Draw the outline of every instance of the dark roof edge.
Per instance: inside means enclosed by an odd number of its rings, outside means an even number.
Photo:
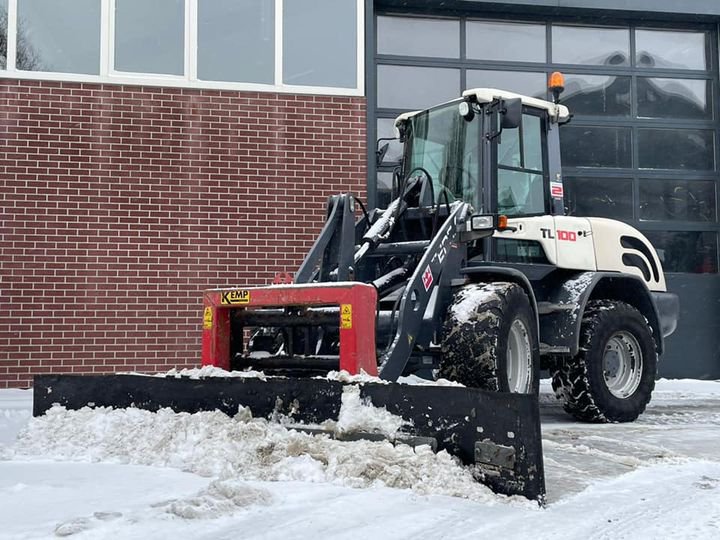
[[[378,10],[383,10],[439,14],[443,12],[449,15],[475,13],[506,15],[546,16],[559,17],[605,17],[619,19],[629,19],[648,18],[655,21],[712,22],[720,22],[720,2],[714,0],[531,0],[376,0],[375,5]]]

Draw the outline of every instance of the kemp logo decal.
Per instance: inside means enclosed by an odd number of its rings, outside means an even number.
[[[221,304],[226,305],[248,304],[250,301],[250,290],[233,290],[231,291],[223,291],[221,294]]]
[[[431,269],[429,264],[422,275],[422,282],[424,287],[427,292],[431,286],[433,282],[433,277]]]

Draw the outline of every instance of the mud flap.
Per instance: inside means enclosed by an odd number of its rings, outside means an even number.
[[[498,393],[462,387],[369,383],[359,384],[362,400],[377,407],[382,407],[406,420],[410,425],[398,440],[405,438],[435,439],[437,450],[444,450],[472,468],[474,476],[496,492],[509,495],[518,494],[543,503],[545,491],[538,401],[536,396]],[[322,379],[276,378],[226,378],[214,377],[202,379],[124,375],[77,376],[73,375],[43,375],[35,377],[33,415],[40,416],[56,403],[72,410],[86,406],[123,408],[134,407],[154,411],[164,408],[191,413],[209,410],[219,410],[233,416],[240,405],[249,408],[255,417],[273,418],[282,415],[304,424],[318,424],[326,420],[338,420],[344,383]]]

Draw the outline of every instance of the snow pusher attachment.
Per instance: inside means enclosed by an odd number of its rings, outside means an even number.
[[[56,403],[72,410],[87,406],[122,408],[134,407],[154,411],[164,408],[190,413],[212,410],[219,410],[231,416],[237,413],[239,406],[248,407],[255,417],[279,420],[290,427],[313,433],[324,432],[321,423],[340,419],[343,392],[358,391],[362,402],[388,411],[404,420],[404,426],[390,441],[394,443],[429,444],[437,451],[445,450],[473,469],[474,476],[496,492],[509,495],[517,494],[543,502],[545,491],[538,402],[536,396],[493,392],[457,386],[412,385],[396,383],[346,383],[322,378],[248,377],[210,377],[199,379],[184,377],[157,377],[137,375],[43,375],[35,377],[33,415],[40,416]],[[386,438],[375,432],[344,433],[343,440]]]
[[[314,369],[320,374],[333,370],[344,370],[354,374],[363,371],[369,375],[378,375],[375,342],[375,323],[377,292],[373,286],[355,281],[317,284],[283,285],[254,288],[211,290],[205,292],[202,349],[202,364],[214,366],[227,370],[246,367],[235,361],[251,360],[253,369],[266,370],[283,370],[302,369],[305,374]],[[245,328],[267,328],[280,327],[285,337],[281,346],[275,347],[270,343],[253,344],[255,348],[245,343]],[[332,341],[340,355],[318,354],[330,352],[322,349],[323,332],[333,337],[325,336],[325,341]],[[258,342],[263,338],[273,339],[271,335],[263,336],[256,331],[253,340]]]

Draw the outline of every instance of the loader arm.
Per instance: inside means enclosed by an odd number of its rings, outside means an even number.
[[[380,377],[387,380],[397,380],[402,374],[415,347],[428,348],[433,332],[422,332],[424,319],[433,319],[441,302],[437,302],[441,283],[444,289],[449,289],[450,276],[459,276],[459,271],[465,249],[463,244],[459,241],[460,225],[465,223],[469,212],[469,205],[465,203],[458,203],[440,228],[423,255],[404,289],[398,312],[397,328],[390,346],[380,359]]]

